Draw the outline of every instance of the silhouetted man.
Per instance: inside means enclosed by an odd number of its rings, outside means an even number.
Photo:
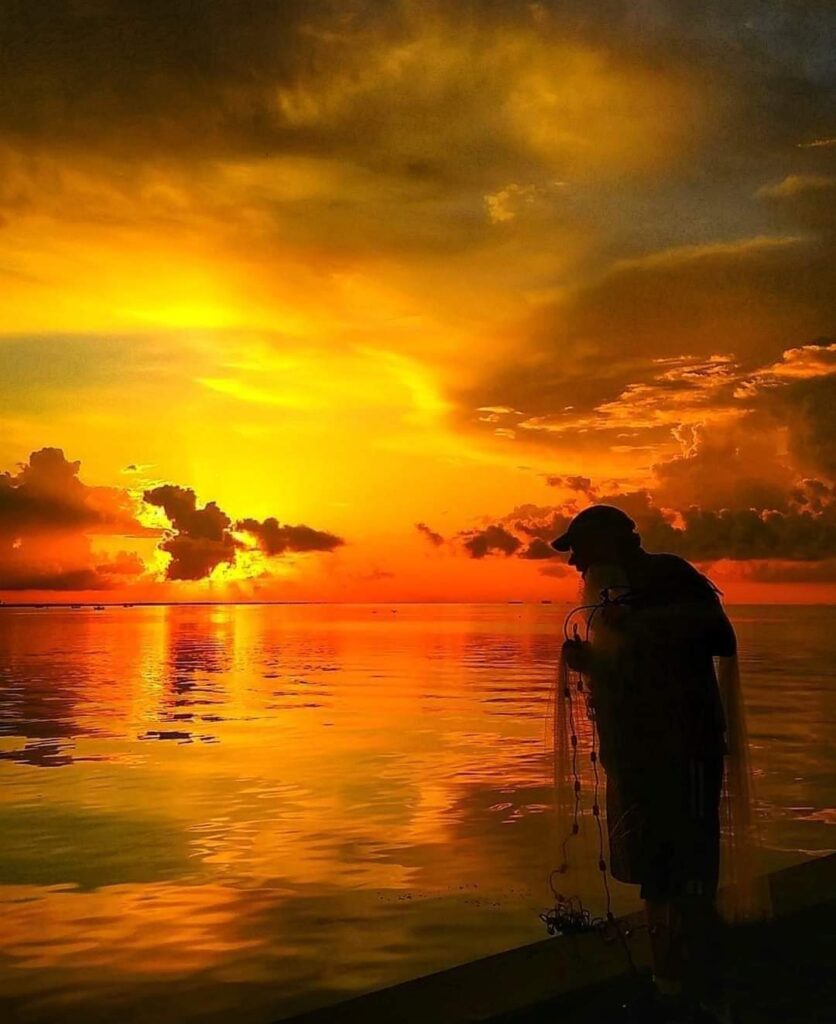
[[[643,549],[633,521],[622,511],[610,505],[594,505],[579,513],[551,547],[571,552],[569,561],[584,577],[586,602],[599,603],[605,590],[610,601],[592,619],[592,643],[569,641],[561,652],[571,668],[587,674],[599,733],[600,759],[607,776],[606,805],[612,875],[621,881],[640,884],[650,927],[656,997],[653,1012],[666,1020],[723,1020],[721,1010],[716,1017],[683,996],[683,945],[694,968],[699,996],[720,1005],[719,932],[714,904],[719,874],[719,805],[724,769],[725,721],[712,657],[735,655],[736,637],[712,583],[685,560],[673,554],[650,554]]]

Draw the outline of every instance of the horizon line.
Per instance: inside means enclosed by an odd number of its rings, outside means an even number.
[[[386,600],[364,601],[307,600],[216,600],[130,601],[105,602],[97,601],[62,601],[46,602],[42,601],[0,602],[0,611],[7,609],[57,609],[64,608],[72,610],[92,609],[97,610],[143,607],[167,607],[278,606],[309,606],[429,605],[573,605],[576,599],[549,598],[531,599],[480,600]],[[826,600],[804,601],[731,601],[722,602],[727,605],[744,606],[791,607],[796,606],[832,606],[833,602]]]

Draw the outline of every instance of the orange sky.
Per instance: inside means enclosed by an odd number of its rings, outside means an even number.
[[[649,550],[672,549],[701,564],[733,600],[832,600],[836,595],[834,236],[836,130],[826,5],[745,4],[747,17],[706,2],[698,19],[685,2],[619,4],[370,2],[188,6],[149,2],[123,21],[113,4],[90,0],[53,15],[48,4],[4,18],[0,105],[0,471],[0,598],[7,600],[498,600],[572,597],[577,579],[543,548],[571,512],[598,498],[621,504],[635,517]]]

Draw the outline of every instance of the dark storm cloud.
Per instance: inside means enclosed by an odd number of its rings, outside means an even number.
[[[123,552],[109,559],[93,552],[90,538],[96,536],[156,537],[158,531],[141,526],[136,517],[136,501],[121,489],[89,486],[79,478],[80,462],[67,460],[60,448],[44,448],[32,453],[16,472],[0,473],[0,590],[96,590],[107,589],[143,573],[144,567],[137,555]]]
[[[820,561],[797,562],[789,561],[757,561],[744,566],[744,578],[756,582],[779,583],[829,583],[836,582],[836,558],[826,558]]]
[[[539,2],[398,2],[319,0],[205,0],[200,4],[181,0],[9,0],[0,21],[0,125],[10,137],[62,146],[93,146],[119,153],[241,155],[344,150],[381,165],[390,162],[415,180],[454,172],[481,173],[506,162],[520,144],[503,106],[510,90],[494,53],[510,37],[541,43],[570,41],[606,56],[622,55],[628,67],[647,61],[663,71],[686,71],[716,78],[736,100],[713,115],[720,124],[716,161],[734,173],[742,145],[762,151],[792,136],[813,139],[833,129],[822,116],[830,58],[825,41],[834,16],[827,4],[748,3],[734,4],[677,2]],[[451,136],[450,109],[461,111],[460,124]],[[410,133],[399,130],[410,113]],[[758,129],[740,134],[740,123]],[[460,159],[465,142],[469,159]]]
[[[770,559],[797,561],[818,561],[836,557],[836,516],[832,510],[816,516],[805,512],[783,512],[751,509],[710,511],[694,508],[682,511],[685,526],[672,550],[692,559],[710,561],[724,558],[733,560]]]
[[[571,475],[565,476],[551,475],[546,478],[547,486],[564,487],[570,490],[580,492],[586,494],[591,494],[593,490],[591,478],[579,475]]]
[[[198,508],[194,491],[177,485],[166,484],[145,491],[143,497],[145,502],[162,508],[176,529],[197,539],[222,541],[231,523],[229,517],[213,502],[209,502],[202,508]]]
[[[504,404],[524,411],[528,418],[549,416],[570,426],[580,417],[620,398],[639,382],[652,382],[655,391],[699,393],[699,380],[659,381],[659,360],[681,356],[683,352],[707,358],[719,352],[731,352],[741,365],[750,369],[780,356],[790,342],[827,334],[836,318],[836,291],[833,287],[834,249],[820,240],[790,240],[686,249],[617,265],[599,282],[585,286],[557,306],[541,310],[524,328],[527,348],[537,355],[498,370],[494,378],[481,381],[471,395],[461,395],[468,408]]]
[[[521,547],[521,541],[501,525],[490,525],[483,530],[464,533],[462,545],[472,558],[481,559],[494,552],[503,554],[507,556],[511,555]]]
[[[516,509],[501,520],[477,531],[466,531],[458,535],[470,557],[480,559],[494,554],[511,555],[528,560],[541,560],[555,557],[565,559],[565,555],[559,554],[547,544],[564,531],[571,520],[571,514],[560,508],[531,505]]]
[[[821,473],[836,480],[836,373],[827,376],[794,382],[785,388],[771,392],[766,401],[772,412],[787,424],[790,453],[798,464],[809,471]]]
[[[751,409],[751,413],[741,424],[741,434],[747,430],[755,445],[761,444],[771,431],[779,430],[786,439],[787,458],[800,475],[818,475],[836,480],[836,343],[828,338],[821,338],[814,342],[787,350],[777,362],[759,369],[739,382],[736,396]]]
[[[21,547],[9,552],[0,552],[0,590],[17,592],[33,590],[56,591],[99,591],[112,589],[129,583],[145,572],[145,565],[136,553],[122,552],[112,559],[102,559],[93,555],[88,548],[81,551],[82,556],[94,563],[90,567],[69,569],[56,568],[56,562],[51,555],[39,561],[39,548],[37,544],[29,546],[25,542]]]
[[[647,488],[640,488],[632,491],[601,494],[595,502],[614,505],[626,512],[635,523],[644,543],[650,550],[675,552],[682,539],[672,525],[670,511],[655,506],[652,493]]]
[[[697,427],[692,430],[690,451],[654,466],[657,482],[653,490],[654,500],[660,505],[670,508],[683,508],[694,502],[707,509],[734,508],[786,509],[790,500],[790,492],[796,478],[795,473],[779,454],[780,441],[773,428],[760,417],[751,416],[727,426]]]
[[[444,537],[440,534],[434,531],[425,523],[416,523],[416,529],[422,534],[423,534],[430,543],[435,546],[441,546],[444,542]]]
[[[541,560],[556,557],[557,553],[547,542],[539,538],[536,538],[526,547],[517,553],[519,558],[533,560]]]
[[[315,40],[303,33],[306,9],[312,17],[327,5],[278,0],[242,4],[237,0],[210,0],[198,4],[173,0],[105,0],[86,3],[73,0],[43,0],[39,3],[13,2],[5,5],[0,25],[0,51],[6,55],[0,67],[0,123],[10,136],[55,145],[92,145],[127,154],[138,149],[157,153],[254,151],[275,145],[281,124],[271,113],[271,88],[292,79],[296,66],[304,67],[311,58]]]
[[[601,495],[600,501],[623,509],[633,520],[645,546],[651,551],[669,551],[697,561],[773,559],[779,560],[816,561],[833,557],[836,553],[836,505],[829,500],[816,515],[807,507],[795,505],[780,511],[773,508],[756,508],[741,506],[733,508],[707,509],[694,504],[686,508],[675,509],[660,507],[649,489],[640,489],[632,492]]]
[[[331,551],[345,543],[343,539],[331,533],[317,530],[302,524],[297,525],[281,524],[272,516],[261,522],[253,518],[246,518],[238,521],[234,526],[237,531],[245,532],[256,538],[259,547],[267,556],[274,556],[290,552]]]
[[[559,260],[566,234],[583,236],[584,262],[549,279],[538,269],[536,285],[579,288],[571,323],[563,332],[561,311],[522,328],[523,342],[549,354],[576,347],[558,374],[501,371],[460,399],[464,406],[495,404],[489,396],[518,393],[529,416],[553,412],[552,401],[571,391],[587,409],[643,376],[647,362],[626,366],[624,345],[645,347],[641,333],[654,319],[645,307],[629,337],[632,280],[615,271],[610,318],[586,311],[601,298],[589,278],[614,260],[695,241],[742,237],[757,221],[757,234],[769,233],[769,210],[783,223],[778,203],[753,199],[757,188],[795,174],[826,175],[827,147],[798,148],[799,143],[831,136],[828,30],[834,15],[825,3],[743,2],[730,11],[723,3],[545,2],[321,0],[86,0],[7,2],[0,20],[0,134],[0,203],[11,220],[29,209],[98,224],[135,221],[158,228],[208,219],[228,244],[245,250],[295,247],[320,268],[327,256],[349,260],[391,249],[398,254],[488,252],[502,244],[484,204],[511,189],[529,198],[569,182],[568,200],[538,202],[534,250],[551,250]],[[817,272],[794,268],[794,283],[815,293]],[[745,282],[735,287],[737,302],[760,299]],[[813,336],[821,329],[800,321],[795,336]],[[603,384],[591,388],[585,376],[591,366]],[[310,160],[299,173],[284,158]],[[798,168],[785,166],[788,152],[797,157]],[[665,319],[676,322],[674,299]],[[764,268],[780,281],[783,270]]]
[[[729,92],[733,105],[765,102],[771,91],[773,103],[764,109],[726,111],[717,119],[718,135],[701,140],[706,194],[723,200],[715,207],[695,205],[688,197],[687,174],[682,173],[679,196],[669,195],[654,182],[660,199],[653,216],[661,223],[671,215],[679,221],[666,229],[671,242],[661,247],[644,238],[638,224],[630,222],[626,253],[581,283],[559,288],[559,299],[543,305],[516,329],[527,357],[499,367],[459,397],[467,424],[486,429],[470,410],[492,405],[524,411],[519,421],[504,426],[540,430],[536,440],[559,447],[567,443],[560,430],[542,430],[543,421],[567,427],[605,409],[594,423],[583,422],[592,435],[605,445],[607,421],[634,389],[649,388],[662,399],[666,390],[682,404],[689,391],[699,399],[700,383],[695,373],[688,379],[659,380],[659,363],[684,355],[705,360],[726,352],[741,370],[751,370],[780,356],[788,347],[831,332],[836,313],[833,267],[836,257],[836,149],[800,146],[800,127],[792,122],[793,90],[801,87],[823,123],[836,107],[836,76],[833,63],[811,42],[820,59],[804,59],[798,39],[807,38],[824,9],[763,5],[774,12],[772,22],[751,12],[756,29],[742,51],[744,59]],[[718,52],[742,38],[718,9],[710,9],[724,30],[711,38]],[[794,24],[785,53],[773,26]],[[727,163],[738,181],[736,196],[722,177]],[[702,399],[714,405],[731,397],[718,388]],[[728,210],[746,211],[740,223],[730,224]],[[750,152],[752,125],[763,153]],[[760,86],[745,87],[745,76],[761,76]],[[617,193],[622,204],[630,193],[628,186]],[[753,59],[757,45],[765,47],[760,60]],[[812,392],[826,391],[826,385],[815,384]],[[727,130],[736,136],[721,141]]]
[[[637,496],[641,505],[644,495],[609,495],[606,501],[627,511],[635,520],[644,545],[648,550],[672,552],[699,562],[711,562],[723,559],[746,562],[752,560],[807,561],[816,562],[836,557],[836,515],[833,510],[820,514],[794,509],[784,512],[772,510],[738,509],[707,510],[694,507],[678,511],[683,524],[680,528],[667,521],[662,511],[651,504],[648,496],[647,505],[637,511]]]
[[[480,559],[492,554],[513,555],[522,559],[537,560],[554,557],[557,553],[545,543],[559,534],[568,524],[569,518],[565,513],[543,506],[525,505],[519,507],[501,521],[480,530],[461,531],[455,539],[471,558]],[[444,539],[419,523],[418,528],[421,532],[436,538],[432,543],[442,544]]]
[[[799,485],[794,488],[791,494],[791,498],[793,505],[799,508],[804,508],[815,514],[822,512],[827,506],[836,499],[836,484],[829,485],[824,481],[814,478],[809,478],[801,481]]]
[[[134,503],[127,493],[115,488],[89,487],[79,479],[80,461],[68,461],[60,448],[44,448],[32,453],[28,461],[16,473],[0,472],[0,537],[48,531],[82,531],[93,534],[126,534],[139,536],[150,532],[136,521]]]
[[[198,509],[194,490],[173,485],[163,485],[144,492],[143,498],[146,503],[162,508],[172,525],[173,531],[159,546],[172,557],[166,571],[166,578],[170,580],[197,580],[207,577],[216,566],[222,563],[232,563],[235,559],[236,543],[230,531],[231,520],[213,501]]]
[[[343,157],[400,175],[423,189],[428,181],[447,178],[457,162],[432,140],[451,137],[450,102],[457,102],[468,114],[471,157],[481,153],[482,160],[461,161],[455,176],[508,159],[513,135],[499,113],[502,87],[492,83],[491,67],[464,77],[456,70],[438,80],[427,74],[434,55],[420,46],[423,32],[437,33],[444,7],[432,4],[361,2],[342,3],[337,0],[261,0],[257,3],[223,0],[187,3],[182,0],[100,0],[86,4],[69,0],[45,0],[37,4],[8,4],[0,21],[0,51],[8,56],[0,65],[0,124],[7,137],[25,146],[95,150],[119,158],[231,159],[294,155]],[[468,20],[474,31],[491,23],[481,5],[464,5],[454,21]],[[490,39],[472,44],[474,54],[489,49]],[[524,7],[511,20],[531,25]],[[404,116],[412,113],[411,134],[402,130]]]
[[[501,520],[502,525],[512,530],[515,534],[530,538],[537,538],[548,541],[562,533],[568,525],[571,515],[566,506],[556,507],[525,504],[516,507]],[[569,507],[575,503],[567,503]]]
[[[79,477],[80,461],[68,461],[60,448],[45,448],[32,453],[28,461],[15,472],[0,473],[0,590],[101,590],[129,584],[146,571],[138,552],[128,550],[106,555],[93,550],[91,539],[97,536],[123,536],[127,538],[162,537],[158,548],[172,556],[165,572],[168,580],[198,580],[208,577],[217,565],[234,562],[242,543],[234,538],[231,518],[213,501],[199,508],[194,490],[169,483],[144,491],[144,503],[162,509],[171,524],[168,530],[145,526],[137,519],[138,499],[125,489],[87,486]],[[233,528],[253,535],[259,547],[270,556],[292,551],[331,551],[345,542],[340,537],[302,525],[281,527],[275,518],[242,520]]]
[[[602,493],[594,500],[621,508],[632,518],[647,550],[672,552],[697,562],[713,562],[724,559],[752,564],[751,579],[815,580],[829,578],[830,569],[799,569],[801,563],[828,563],[836,557],[836,486],[815,478],[802,480],[798,485],[779,496],[779,508],[738,505],[734,507],[706,508],[694,503],[684,508],[660,504],[651,490],[643,488],[625,492]],[[547,544],[567,528],[576,507],[521,506],[474,536],[481,543],[475,558],[499,552],[529,559],[557,557],[565,562],[566,555],[557,555]],[[786,563],[784,576],[780,567],[770,571],[753,563],[768,561]],[[744,503],[752,496],[744,487],[738,494]],[[502,537],[502,545],[486,543],[489,537]],[[520,537],[534,537],[528,546],[523,548]]]

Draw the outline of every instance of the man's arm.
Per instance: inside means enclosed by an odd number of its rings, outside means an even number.
[[[711,581],[686,560],[673,554],[651,556],[652,572],[642,585],[628,596],[629,614],[625,615],[623,628],[631,633],[637,641],[651,645],[657,644],[676,643],[704,645],[714,655],[729,657],[736,653],[736,637],[721,603],[717,589]]]
[[[629,615],[625,617],[625,627],[631,631],[635,637],[651,643],[678,642],[704,642],[714,656],[732,657],[738,649],[734,630],[718,598],[713,593],[709,599],[677,601],[666,604],[632,609]]]

